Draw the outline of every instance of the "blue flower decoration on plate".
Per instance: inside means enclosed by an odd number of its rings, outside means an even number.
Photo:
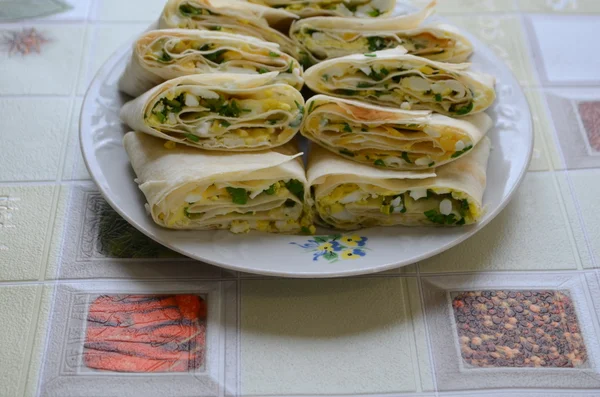
[[[349,260],[358,259],[365,256],[369,248],[366,247],[368,239],[367,237],[355,235],[345,235],[335,234],[337,235],[316,236],[304,243],[291,242],[291,244],[304,248],[308,252],[313,253],[313,261],[317,261],[322,258],[330,263],[336,262],[340,260]]]

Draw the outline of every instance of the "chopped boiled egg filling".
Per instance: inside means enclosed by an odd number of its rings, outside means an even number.
[[[194,86],[180,86],[168,91],[154,101],[145,117],[148,125],[162,132],[192,143],[197,143],[208,140],[215,141],[227,147],[261,147],[285,142],[292,136],[303,119],[303,108],[291,95],[286,86],[285,91],[267,87],[260,87],[250,92],[246,90],[243,94],[232,94],[224,92],[218,92]]]
[[[359,67],[351,65],[345,68],[337,66],[322,71],[320,85],[323,91],[344,97],[353,97],[375,103],[391,103],[397,106],[401,106],[406,103],[409,108],[418,105],[454,115],[460,116],[469,114],[474,109],[474,92],[465,83],[461,82],[455,73],[440,69],[434,66],[406,62],[402,63],[395,61],[378,63],[375,61],[370,64],[364,64]],[[376,53],[364,55],[376,59]]]
[[[347,183],[339,185],[326,195],[317,198],[316,204],[319,215],[326,222],[335,226],[344,227],[355,227],[381,225],[410,224],[464,225],[474,223],[479,216],[478,210],[475,205],[471,205],[468,198],[462,192],[452,192],[448,189],[416,189],[399,193],[390,191],[374,185],[363,185]]]
[[[465,153],[473,147],[470,137],[459,130],[451,127],[441,127],[433,129],[424,125],[404,123],[360,122],[353,119],[342,117],[344,111],[334,104],[324,106],[331,109],[331,113],[325,110],[321,111],[314,117],[309,113],[304,129],[304,133],[308,133],[314,139],[333,152],[360,162],[381,167],[400,168],[431,168],[438,164],[460,156]],[[308,110],[315,107],[311,104]]]
[[[268,232],[314,232],[311,221],[310,214],[304,201],[304,184],[296,179],[288,179],[275,182],[264,180],[239,182],[235,183],[217,183],[184,192],[180,191],[174,193],[166,199],[164,208],[171,208],[165,204],[170,201],[181,202],[171,210],[163,210],[158,213],[158,217],[169,227],[186,227],[195,223],[209,225],[219,229],[228,229],[235,233],[243,233],[253,229]]]

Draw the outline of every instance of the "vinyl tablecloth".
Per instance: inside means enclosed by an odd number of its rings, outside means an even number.
[[[600,20],[600,0],[439,0],[438,12],[491,47],[510,66],[527,93],[535,124],[535,148],[528,174],[513,200],[496,219],[468,241],[434,258],[386,273],[346,279],[316,280],[276,279],[232,272],[185,259],[149,240],[122,220],[101,197],[85,168],[78,144],[78,118],[85,90],[96,71],[117,47],[155,20],[165,0],[71,0],[69,10],[58,0],[0,0],[0,377],[0,396],[343,396],[526,395],[600,396]],[[26,19],[7,21],[16,12]],[[413,5],[424,6],[425,0],[413,0]]]

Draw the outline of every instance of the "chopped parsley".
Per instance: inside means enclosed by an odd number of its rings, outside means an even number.
[[[374,165],[384,167],[386,166],[385,162],[381,159],[378,159],[374,161]]]
[[[436,93],[434,97],[435,97],[435,101],[437,102],[441,102],[442,100],[442,95],[440,93]]]
[[[301,228],[301,232],[305,234],[311,234],[311,232],[309,228],[305,226],[302,226]]]
[[[456,214],[452,213],[445,215],[440,213],[434,209],[423,212],[430,222],[442,225],[450,225],[454,224],[459,225],[463,225],[465,222],[463,217],[459,220],[456,219]]]
[[[280,57],[280,54],[276,53],[272,51],[270,51],[269,54],[269,56],[274,58],[279,57]]]
[[[364,82],[360,82],[358,83],[357,84],[357,88],[371,88],[373,85],[369,83]]]
[[[266,68],[262,67],[258,69],[258,73],[261,74],[268,73],[268,70]]]
[[[232,202],[236,204],[242,205],[246,204],[248,200],[249,192],[243,188],[226,187],[227,192],[229,193],[232,198]]]
[[[199,142],[200,138],[197,136],[189,133],[184,136],[189,140],[195,142]]]
[[[459,151],[456,152],[451,155],[451,158],[455,158],[460,156],[462,155],[471,149],[474,146],[470,145],[466,147],[463,150]]]
[[[460,214],[464,216],[469,210],[469,204],[467,199],[463,199],[462,201],[461,199],[459,210]]]
[[[309,57],[308,53],[307,53],[304,51],[300,51],[300,55],[298,60],[303,67],[306,68],[310,67],[312,63]]]
[[[303,113],[304,115],[304,106],[300,104],[300,103],[295,100],[294,101],[294,102],[296,106],[302,115]]]
[[[432,161],[432,162],[428,164],[428,167],[431,167],[435,165],[435,162]]]
[[[239,117],[241,110],[234,99],[228,104],[223,104],[218,110],[219,115],[227,117]]]
[[[220,125],[224,127],[229,127],[231,124],[226,120],[220,120]]]
[[[468,104],[453,111],[458,115],[465,115],[469,113],[473,110],[474,104],[472,101]]]
[[[173,109],[173,111],[180,111],[182,106],[180,99],[182,99],[183,98],[179,98],[184,94],[181,94],[181,95],[174,99],[170,100],[166,98],[163,99],[163,103],[166,105],[167,105]]]
[[[162,63],[167,63],[171,61],[172,59],[172,58],[163,48],[162,52],[161,57],[158,58],[158,61]]]
[[[374,53],[364,53],[366,54],[362,54],[366,57],[374,57],[378,56]]]
[[[403,160],[409,164],[413,164],[412,163],[409,157],[408,158],[408,153],[403,151],[401,156]]]
[[[353,131],[349,124],[348,123],[344,123],[343,131],[345,132],[349,132],[349,133],[353,132]]]
[[[376,51],[381,50],[386,48],[386,42],[384,38],[377,36],[369,36],[371,37],[367,37],[368,47],[369,51]]]
[[[211,26],[210,25],[209,30],[215,31],[219,31],[222,30],[222,27],[217,25],[218,26]]]
[[[356,156],[355,155],[354,153],[346,149],[341,149],[339,152],[340,154],[352,157]]]
[[[294,64],[293,61],[290,61],[289,68],[288,66],[287,73],[292,73],[294,68]]]
[[[440,224],[442,225],[446,223],[446,216],[440,213],[434,209],[426,211],[425,210],[424,214],[427,218],[427,219],[433,223]]]
[[[465,211],[468,211],[469,209],[469,203],[467,199],[463,199],[462,201],[461,199],[461,209]]]
[[[285,187],[293,194],[302,201],[304,200],[304,187],[303,183],[295,179],[290,179],[289,181],[285,182]]]
[[[327,74],[323,74],[321,77],[322,80],[324,81],[328,81],[329,77],[329,75]]]
[[[210,61],[218,64],[222,63],[225,59],[221,56],[228,50],[219,50],[209,54],[204,54],[203,56]]]
[[[372,17],[377,17],[382,14],[381,13],[379,9],[375,8],[372,11],[368,12],[368,15]]]
[[[311,101],[310,105],[309,106],[307,114],[310,114],[312,112],[314,105],[315,101]]]
[[[339,95],[353,96],[357,94],[357,91],[353,90],[345,89],[337,89],[336,92],[337,93],[341,94]]]
[[[192,6],[188,4],[184,4],[179,7],[179,11],[180,11],[182,15],[186,16],[201,15],[203,10]]]
[[[264,190],[264,192],[268,195],[272,195],[276,193],[276,184],[272,184],[269,188]]]
[[[219,112],[222,107],[223,107],[224,103],[225,102],[223,98],[220,97],[212,99],[213,98],[202,98],[203,103],[205,107],[210,108],[208,109],[212,112]]]

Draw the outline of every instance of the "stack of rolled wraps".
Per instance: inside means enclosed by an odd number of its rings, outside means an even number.
[[[119,89],[134,98],[121,108],[121,119],[133,130],[124,136],[124,145],[153,220],[165,228],[202,230],[225,229],[237,233],[252,231],[315,234],[315,223],[342,230],[384,225],[462,225],[474,223],[482,216],[490,142],[485,136],[493,122],[484,112],[495,100],[494,77],[474,72],[466,61],[473,51],[471,43],[452,26],[425,23],[435,8],[435,0],[423,10],[411,15],[391,16],[395,0],[328,1],[270,0],[168,0],[159,21],[159,29],[145,32],[135,41],[129,62],[119,81]],[[311,144],[306,168],[297,146],[303,135]],[[304,83],[316,94],[305,102],[308,91]]]

